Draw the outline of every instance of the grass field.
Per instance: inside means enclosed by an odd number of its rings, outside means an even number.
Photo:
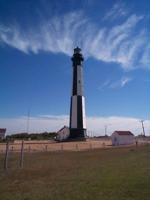
[[[3,165],[4,154],[0,154],[0,199],[3,200],[150,200],[150,146],[136,148],[134,147],[124,148],[104,149],[76,152],[56,152],[26,153],[24,156],[24,168],[19,170],[18,163],[18,154],[13,152],[10,156],[8,170],[4,172]]]

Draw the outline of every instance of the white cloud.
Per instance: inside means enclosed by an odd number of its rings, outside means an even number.
[[[117,88],[122,88],[123,87],[132,80],[130,77],[123,77],[119,80],[117,80],[117,81],[110,84],[110,88],[114,89]]]
[[[101,91],[102,91],[106,88],[109,87],[109,86],[111,82],[110,80],[107,80],[97,88]]]
[[[146,50],[144,51],[141,59],[140,58],[140,63],[143,68],[145,68],[150,69],[150,55],[149,57],[150,53],[150,45],[149,42],[146,46],[146,43],[144,49]]]
[[[91,135],[104,135],[105,129],[106,124],[107,126],[107,134],[109,134],[110,135],[113,131],[118,130],[129,130],[133,132],[133,133],[137,135],[142,133],[142,127],[140,121],[141,120],[137,118],[125,117],[113,116],[107,117],[89,116],[91,117],[87,117],[87,126],[88,134]],[[62,126],[70,124],[69,123],[69,116],[63,115],[58,116],[54,116],[50,115],[51,116],[44,116],[30,117],[29,124],[29,132],[36,132],[38,133],[46,131],[58,131]],[[7,134],[9,134],[21,132],[26,132],[27,130],[27,118],[25,117],[21,117],[19,118],[10,118],[2,119],[1,117],[0,121],[1,127],[6,127],[7,129]],[[145,129],[146,135],[150,134],[149,123],[150,125],[150,119],[144,122]]]
[[[5,127],[7,128],[7,132],[8,134],[10,133],[23,132],[27,132],[28,121],[29,119],[29,132],[37,132],[52,131],[56,131],[60,129],[63,125],[68,124],[68,116],[62,115],[58,116],[54,116],[48,115],[50,116],[41,116],[26,118],[28,117],[11,118],[5,119],[0,118],[0,121],[1,127]]]
[[[101,27],[98,23],[94,24],[90,22],[88,18],[84,16],[82,12],[74,12],[58,17],[54,17],[48,20],[44,20],[40,23],[38,27],[31,27],[28,29],[24,30],[20,27],[16,25],[11,25],[7,27],[3,25],[0,25],[0,43],[8,45],[26,53],[35,52],[33,53],[38,53],[39,51],[43,51],[55,53],[63,53],[67,55],[71,56],[73,48],[78,45],[81,47],[86,58],[88,57],[92,57],[98,60],[101,60],[105,62],[114,62],[120,64],[123,68],[127,70],[139,67],[149,68],[150,59],[149,58],[150,48],[149,37],[146,30],[142,27],[138,32],[138,26],[141,20],[144,20],[143,16],[138,16],[134,14],[129,16],[121,23],[117,24],[117,23],[110,27],[110,26]]]
[[[100,85],[98,89],[102,91],[107,88],[112,89],[122,88],[128,84],[129,82],[133,80],[133,78],[129,77],[125,76],[127,77],[123,77],[120,79],[115,81],[107,80],[101,85]]]
[[[128,82],[132,80],[131,78],[127,77],[123,77],[121,80],[121,87],[124,87]]]
[[[87,121],[88,126],[89,134],[99,135],[97,134],[104,134],[105,130],[105,126],[107,125],[107,133],[110,135],[113,131],[118,130],[128,130],[132,131],[135,135],[143,133],[142,132],[142,127],[140,121],[141,120],[137,118],[125,117],[112,116],[108,117],[89,117],[88,116]],[[146,134],[149,135],[150,133],[149,125],[150,121],[150,120],[146,120],[144,123],[145,129]]]
[[[122,16],[126,16],[128,13],[128,11],[123,2],[117,2],[117,3],[113,5],[113,6],[105,15],[103,19],[104,20],[113,20],[117,18]]]
[[[128,69],[135,67],[138,65],[134,66],[134,65],[137,61],[136,56],[138,56],[140,52],[138,51],[144,51],[144,55],[145,53],[144,48],[139,48],[142,47],[146,43],[146,39],[144,36],[144,30],[141,35],[141,33],[137,33],[136,37],[132,34],[134,34],[134,30],[136,27],[138,23],[144,17],[140,16],[132,15],[123,23],[115,26],[110,29],[101,29],[94,38],[93,42],[91,43],[90,44],[88,49],[90,49],[90,55],[96,58],[97,59],[107,62],[116,62],[121,64],[123,68]],[[138,57],[138,63],[141,58],[142,57]]]

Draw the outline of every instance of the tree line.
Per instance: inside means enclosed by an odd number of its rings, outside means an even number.
[[[45,132],[41,133],[20,133],[9,135],[8,134],[5,139],[6,141],[10,140],[8,141],[19,140],[47,140],[54,139],[55,135],[56,137],[56,132]]]

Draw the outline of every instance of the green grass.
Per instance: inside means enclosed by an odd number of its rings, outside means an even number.
[[[150,146],[145,147],[139,147],[138,149],[130,148],[95,150],[83,152],[58,152],[36,153],[29,153],[24,155],[24,168],[19,170],[18,163],[18,154],[11,153],[9,163],[8,170],[4,172],[3,165],[3,155],[0,155],[0,199],[5,200],[80,200],[150,200]]]

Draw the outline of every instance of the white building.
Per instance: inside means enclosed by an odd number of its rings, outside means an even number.
[[[5,138],[6,128],[0,128],[0,140],[3,140]]]
[[[59,130],[56,135],[55,140],[57,141],[61,141],[59,142],[67,140],[70,134],[70,129],[66,126],[65,126]]]
[[[129,131],[114,131],[111,136],[112,144],[113,145],[126,145],[133,144],[135,142],[133,133],[132,133]]]

